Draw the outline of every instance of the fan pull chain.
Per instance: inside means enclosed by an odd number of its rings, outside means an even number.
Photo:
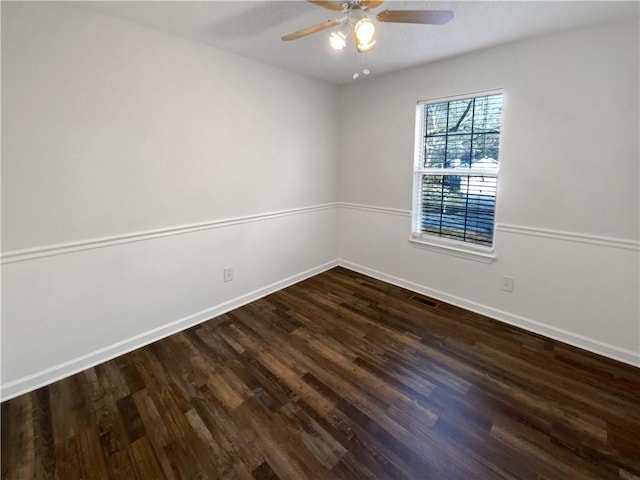
[[[365,75],[369,75],[370,71],[368,67],[368,53],[364,53],[365,64],[361,74]],[[360,76],[359,72],[355,72],[352,77],[354,81],[360,77]],[[356,70],[359,69],[358,62],[358,54],[356,51],[355,55],[356,55],[355,61],[356,59]]]

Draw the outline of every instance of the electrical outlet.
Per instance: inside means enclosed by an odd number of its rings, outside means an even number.
[[[233,280],[234,276],[234,272],[233,267],[225,267],[223,270],[223,274],[224,282],[229,282]]]
[[[500,286],[501,290],[508,292],[513,292],[515,280],[514,277],[503,275],[501,278],[501,282]]]

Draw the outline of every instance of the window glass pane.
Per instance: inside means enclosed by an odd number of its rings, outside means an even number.
[[[429,136],[446,134],[448,104],[446,103],[440,103],[427,105],[425,111],[425,118],[426,124],[425,133]]]
[[[448,134],[461,133],[471,133],[472,130],[473,108],[474,99],[464,99],[466,100],[461,100],[449,102],[448,128],[447,129]]]
[[[498,168],[498,162],[499,134],[495,133],[490,133],[488,134],[481,134],[473,135],[472,149],[471,152],[471,166],[475,168]]]
[[[422,177],[421,210],[421,218],[420,231],[438,236],[485,245],[492,245],[497,180],[495,177],[458,175],[426,175]]]
[[[444,168],[446,157],[446,136],[437,136],[433,137],[427,138],[425,142],[425,159],[424,168]]]
[[[445,168],[457,168],[461,167],[468,168],[470,165],[471,141],[472,137],[469,133],[468,135],[460,135],[450,136],[447,138],[446,155],[444,162]]]
[[[476,98],[474,109],[474,132],[488,132],[499,133],[501,124],[502,106],[502,95],[499,94]]]

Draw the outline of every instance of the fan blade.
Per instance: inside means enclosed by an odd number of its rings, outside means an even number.
[[[384,0],[361,0],[361,5],[365,8],[370,9],[374,9],[378,7],[383,3],[384,3]]]
[[[331,1],[313,0],[307,0],[308,2],[319,6],[327,9],[337,11],[341,11],[345,10],[343,4],[341,4],[335,3]]]
[[[342,20],[332,20],[327,22],[310,27],[281,37],[282,41],[288,41],[297,39],[320,31],[331,28],[338,25],[342,23]]]
[[[377,14],[376,19],[381,22],[409,23],[420,24],[432,24],[441,25],[450,21],[454,16],[452,11],[448,10],[386,10]]]

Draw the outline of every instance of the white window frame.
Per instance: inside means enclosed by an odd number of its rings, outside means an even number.
[[[495,248],[496,211],[498,198],[496,189],[496,207],[494,211],[494,220],[491,246],[485,246],[424,233],[420,231],[421,219],[421,184],[424,174],[439,175],[462,175],[495,177],[498,183],[501,155],[498,155],[498,169],[466,168],[424,168],[423,161],[425,126],[424,112],[426,105],[480,97],[498,94],[502,94],[503,108],[504,114],[505,94],[503,89],[489,90],[419,101],[416,106],[413,181],[412,213],[411,218],[412,230],[409,241],[415,246],[443,253],[486,263],[491,263],[496,259]],[[501,153],[502,139],[502,121],[499,142],[499,152]]]

